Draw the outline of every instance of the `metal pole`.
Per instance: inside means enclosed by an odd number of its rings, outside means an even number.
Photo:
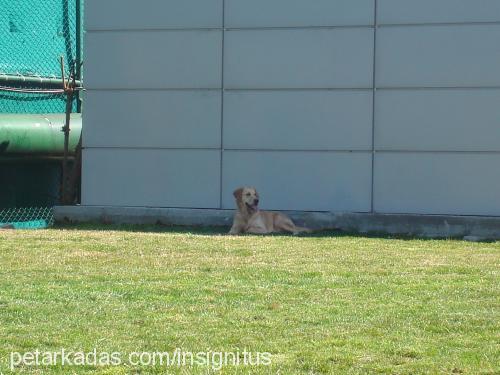
[[[61,87],[63,84],[63,80],[60,78],[50,78],[30,76],[0,74],[0,84],[5,85],[14,85],[19,86],[21,85],[43,87],[47,86],[52,87]],[[81,80],[75,80],[76,86],[81,87],[82,85]]]
[[[82,46],[83,42],[82,37],[82,0],[75,0],[76,2],[76,49],[76,63],[75,83],[77,83],[78,87],[81,87],[82,73],[82,69],[81,71],[83,61],[82,60]],[[81,95],[77,91],[77,112],[81,114],[82,106]]]
[[[70,190],[68,185],[69,183],[68,164],[69,148],[70,119],[71,119],[72,106],[74,90],[75,79],[74,64],[71,71],[67,84],[65,79],[64,58],[62,55],[60,59],[62,80],[63,82],[65,92],[67,96],[66,103],[66,119],[65,124],[62,130],[64,133],[64,152],[63,156],[62,191],[62,204],[72,204],[70,195],[69,197]]]

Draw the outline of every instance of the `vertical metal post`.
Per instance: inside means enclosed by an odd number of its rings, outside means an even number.
[[[64,58],[62,55],[60,58],[62,81],[63,79],[64,91],[66,94],[66,113],[65,124],[62,129],[64,133],[64,148],[62,172],[62,204],[71,204],[72,198],[70,193],[69,178],[69,168],[68,164],[69,150],[70,119],[71,119],[72,106],[75,83],[75,68],[73,64],[71,75],[66,83],[64,64]]]
[[[62,197],[61,201],[63,205],[73,204],[75,200],[76,187],[77,179],[79,175],[79,171],[81,154],[81,133],[76,153],[76,162],[71,169],[69,165],[69,143],[71,114],[73,109],[73,100],[76,94],[77,100],[77,112],[81,113],[81,99],[77,89],[76,80],[81,81],[82,73],[81,69],[82,63],[82,0],[74,0],[76,13],[75,28],[76,39],[75,48],[75,57],[70,65],[69,75],[66,81],[64,65],[64,57],[61,55],[61,72],[64,91],[66,95],[66,113],[65,124],[62,129],[64,133],[64,149],[62,171]],[[68,2],[72,0],[64,0]]]
[[[70,118],[71,113],[72,109],[72,105],[73,97],[72,90],[68,90],[66,96],[67,94],[66,105],[66,115],[65,124],[63,128],[64,136],[64,143],[63,166],[63,187],[62,204],[71,204],[71,199],[69,195],[70,190],[69,181],[69,167],[68,163],[69,149]]]
[[[82,48],[83,42],[82,24],[83,26],[82,13],[82,0],[75,0],[76,4],[75,8],[76,12],[76,31],[75,29],[76,35],[76,66],[75,79],[81,82],[82,78],[82,58],[83,52]],[[77,112],[81,114],[82,108],[82,104],[80,94],[78,91],[77,95]]]

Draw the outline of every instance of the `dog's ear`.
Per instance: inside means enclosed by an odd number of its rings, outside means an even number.
[[[241,201],[242,199],[243,188],[239,188],[237,189],[233,192],[234,198],[235,196],[236,201]]]

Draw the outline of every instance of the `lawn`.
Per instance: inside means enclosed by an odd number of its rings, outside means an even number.
[[[425,240],[354,236],[336,233],[322,233],[309,236],[229,236],[218,230],[174,228],[101,226],[75,226],[36,231],[0,230],[0,373],[10,374],[11,360],[16,362],[22,354],[24,363],[15,366],[14,373],[60,374],[72,373],[121,374],[179,373],[264,374],[420,374],[500,374],[500,287],[499,282],[500,242],[472,243],[454,240]],[[176,350],[189,360],[199,353],[207,353],[206,363],[138,365],[129,361],[131,353],[146,353],[142,359],[147,362],[150,353],[172,353]],[[38,351],[40,356],[64,350],[73,352],[72,365],[56,362],[50,366],[34,366],[28,357]],[[94,353],[101,360],[106,353],[119,353],[120,361],[108,365],[76,364],[79,353]],[[244,360],[259,358],[264,362],[269,353],[269,363],[244,364]]]

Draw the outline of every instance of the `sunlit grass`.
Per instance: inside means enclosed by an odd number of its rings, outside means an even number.
[[[9,373],[10,352],[67,350],[129,353],[134,352],[173,351],[177,348],[187,351],[268,352],[272,354],[272,366],[223,366],[221,373],[341,374],[384,373],[391,374],[442,373],[490,374],[499,373],[500,340],[499,285],[500,242],[473,243],[451,240],[431,240],[372,238],[325,233],[308,237],[278,236],[227,236],[218,230],[144,227],[82,226],[38,231],[0,231],[0,372]],[[214,373],[210,367],[120,366],[45,367],[17,366],[15,373],[88,373],[111,374],[145,373]]]

